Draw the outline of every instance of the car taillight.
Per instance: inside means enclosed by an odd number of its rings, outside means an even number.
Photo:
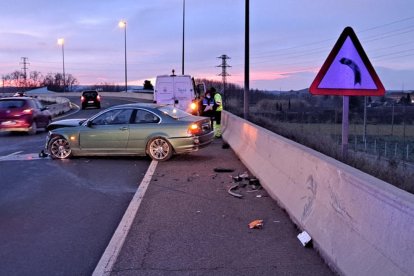
[[[82,103],[85,99],[85,97],[83,96],[81,96],[81,101]]]
[[[197,104],[194,102],[193,101],[190,105],[191,110],[194,111],[197,109]]]
[[[97,97],[98,102],[99,101],[101,100],[101,99],[99,95]]]
[[[188,133],[194,135],[201,134],[202,132],[202,130],[200,126],[199,125],[199,124],[194,123],[190,125],[188,129]]]
[[[33,110],[31,109],[25,109],[25,111],[24,109],[22,113],[25,114],[32,114],[33,112]]]

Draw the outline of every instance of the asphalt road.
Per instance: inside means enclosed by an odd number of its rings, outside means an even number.
[[[176,156],[167,162],[159,162],[118,257],[113,267],[107,270],[111,276],[158,275],[201,275],[205,276],[252,275],[270,276],[277,275],[335,275],[313,248],[304,248],[296,237],[300,232],[292,222],[286,212],[262,189],[253,189],[244,181],[237,183],[241,186],[234,193],[242,194],[243,198],[235,198],[227,193],[228,189],[235,184],[232,177],[242,174],[250,173],[231,149],[222,149],[222,139],[216,139],[210,146],[192,154]],[[257,219],[263,220],[263,227],[259,229],[249,229],[248,224]],[[231,168],[234,172],[214,172],[216,167]]]
[[[46,133],[42,132],[32,136],[24,134],[0,134],[0,275],[90,275],[98,262],[150,163],[149,159],[144,157],[124,158],[76,158],[63,161],[39,158],[38,154],[44,145]],[[87,108],[65,118],[87,118],[101,110]],[[114,99],[104,98],[102,108],[132,101],[127,99]],[[79,104],[77,96],[73,101]]]

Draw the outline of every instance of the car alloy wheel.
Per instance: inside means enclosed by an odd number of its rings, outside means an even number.
[[[169,159],[172,155],[172,148],[168,141],[167,141],[163,138],[158,137],[153,139],[149,142],[147,150],[150,156],[153,160],[160,161],[165,161]]]
[[[57,138],[53,138],[49,144],[49,152],[52,158],[55,159],[65,159],[71,156],[72,152],[68,141],[65,139],[61,137],[55,137]]]

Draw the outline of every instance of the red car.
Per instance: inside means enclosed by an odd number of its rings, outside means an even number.
[[[0,132],[9,131],[22,131],[31,134],[37,133],[38,128],[46,129],[47,125],[52,121],[52,114],[36,99],[28,97],[11,97],[9,98],[4,98],[0,99]]]

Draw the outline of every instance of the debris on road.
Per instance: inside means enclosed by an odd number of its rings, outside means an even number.
[[[234,185],[229,188],[228,191],[229,194],[237,198],[242,198],[243,196],[244,195],[238,194],[233,192],[233,190],[237,190],[239,187],[238,183],[237,185]]]
[[[235,176],[233,177],[232,177],[234,181],[234,182],[238,182],[242,181],[242,178],[238,177],[240,176]]]
[[[49,156],[43,149],[39,154],[40,159],[41,158],[45,158]]]
[[[249,182],[249,176],[247,172],[242,173],[244,174],[240,174],[236,176],[234,176],[232,177],[234,182],[240,182],[242,181]],[[248,185],[247,184],[246,182],[244,186]]]
[[[250,185],[261,186],[261,185],[258,179],[256,178],[251,178],[250,177],[249,182]]]
[[[255,220],[251,222],[248,225],[250,229],[259,229],[263,228],[263,220]]]
[[[235,169],[229,168],[218,167],[214,168],[214,171],[219,173],[228,172],[234,172]]]
[[[236,190],[239,188],[246,188],[249,184],[250,190],[245,191],[250,193],[252,192],[256,192],[262,188],[258,179],[254,177],[250,177],[248,173],[244,171],[244,173],[236,175],[237,176],[230,176],[232,179],[234,185],[233,185],[228,189],[228,193],[233,196],[238,198],[242,198],[243,196],[244,195],[238,193],[234,193],[234,190]],[[259,195],[256,197],[264,197],[264,195]]]
[[[310,235],[305,231],[304,231],[297,236],[297,237],[300,241],[304,247],[306,247],[311,245],[311,240],[312,242]]]
[[[249,174],[247,172],[243,172],[245,173],[239,175],[240,178],[244,179],[248,179],[249,178]]]

